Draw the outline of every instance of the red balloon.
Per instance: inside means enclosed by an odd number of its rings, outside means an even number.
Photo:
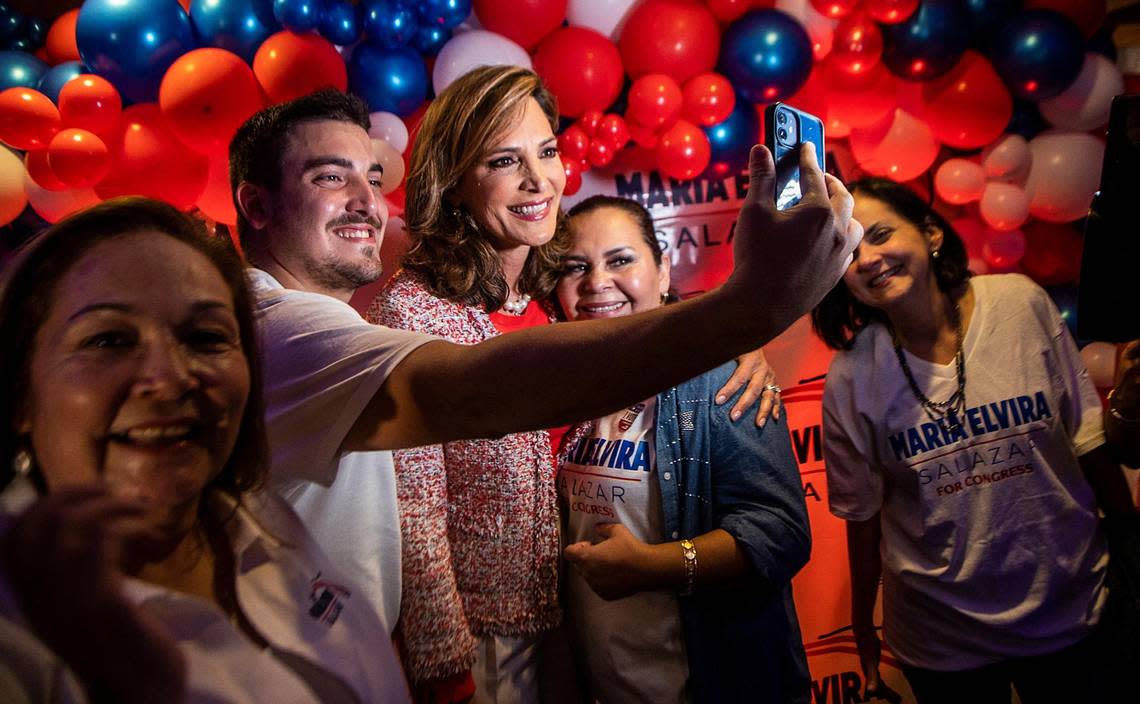
[[[161,83],[158,101],[169,128],[184,143],[199,151],[212,154],[225,152],[237,128],[266,104],[260,86],[250,67],[237,55],[220,48],[202,48],[188,52],[177,59],[168,69]]]
[[[926,121],[939,141],[948,146],[960,149],[976,149],[991,143],[1003,133],[1013,113],[1013,101],[1007,88],[986,57],[974,51],[967,50],[958,64],[949,72],[939,77],[921,84],[922,111],[918,116]]]
[[[69,189],[68,185],[58,178],[50,166],[46,149],[39,149],[26,152],[24,162],[28,176],[38,185],[47,191],[61,191]]]
[[[1079,277],[1083,250],[1082,237],[1078,230],[1068,224],[1058,224],[1035,220],[1029,220],[1021,228],[1026,240],[1027,247],[1021,262],[1021,270],[1043,286],[1051,286],[1074,282]]]
[[[109,151],[103,140],[93,133],[82,129],[70,128],[57,133],[52,139],[47,151],[48,162],[52,170],[61,181],[73,188],[86,188],[100,182],[109,172],[111,164]]]
[[[866,9],[871,18],[878,22],[885,24],[895,24],[903,22],[911,16],[919,5],[919,0],[866,0]]]
[[[269,99],[273,103],[282,102],[302,96],[327,86],[343,91],[347,89],[347,70],[343,59],[332,44],[316,33],[298,34],[283,30],[267,38],[258,49],[253,60],[253,71]]]
[[[630,131],[632,139],[637,145],[648,149],[652,149],[656,147],[659,139],[659,131],[654,128],[641,125],[635,122],[629,121],[627,125]]]
[[[111,172],[96,186],[96,191],[102,199],[125,195],[141,195],[163,200],[182,209],[190,208],[203,192],[207,182],[209,161],[207,157],[183,145],[168,128],[157,104],[144,103],[134,105],[124,110],[114,137],[109,143],[112,160]]]
[[[588,148],[587,159],[591,166],[603,167],[612,162],[616,154],[614,146],[607,140],[603,138],[596,138],[591,140]]]
[[[580,127],[576,125],[571,125],[558,136],[559,150],[564,160],[577,161],[586,157],[591,137]]]
[[[1106,0],[1026,0],[1025,9],[1048,9],[1056,11],[1070,18],[1077,26],[1086,38],[1092,37],[1102,25],[1106,14]]]
[[[599,110],[588,110],[579,117],[574,124],[584,131],[587,136],[591,138],[597,136],[598,127],[604,117],[604,113]]]
[[[61,125],[60,113],[53,102],[46,96],[38,91],[23,87],[13,87],[0,92],[0,141],[20,150],[41,149],[46,147]]]
[[[834,32],[832,49],[829,60],[833,66],[850,75],[857,76],[867,73],[879,63],[883,47],[883,37],[878,25],[864,12],[854,12],[840,21]]]
[[[576,194],[582,185],[582,172],[579,162],[575,160],[563,160],[563,167],[566,177],[566,183],[562,194],[569,196]]]
[[[599,123],[597,129],[597,137],[607,142],[612,146],[614,150],[621,150],[630,140],[631,136],[627,125],[620,115],[614,114],[607,114]]]
[[[711,158],[711,147],[707,137],[701,128],[685,120],[678,120],[673,126],[661,134],[656,147],[657,164],[661,172],[674,179],[685,180],[691,179],[702,173],[707,167]]]
[[[840,133],[836,128],[842,125],[847,129],[867,127],[876,124],[892,111],[896,105],[896,94],[899,81],[881,64],[859,77],[854,77],[833,66],[829,59],[824,66],[827,89],[826,93],[828,129],[831,134],[838,137]]]
[[[735,107],[735,93],[729,80],[719,73],[710,72],[700,74],[689,79],[682,88],[683,102],[682,113],[685,119],[700,125],[707,126],[718,124],[726,119]]]
[[[633,9],[622,31],[619,44],[626,70],[631,77],[635,78],[652,73],[664,73],[681,85],[695,75],[713,70],[719,54],[720,28],[713,14],[704,6],[689,0],[647,0]]]
[[[122,108],[122,101],[119,93],[109,81],[95,74],[82,74],[65,84],[61,90],[58,99],[60,113],[64,126],[84,129],[97,134],[104,135],[114,130],[118,123]]]
[[[711,12],[723,23],[730,23],[735,20],[754,7],[760,4],[753,0],[705,0],[705,2]]]
[[[52,24],[48,31],[44,47],[47,54],[49,64],[54,65],[68,61],[79,61],[80,57],[76,39],[76,26],[79,13],[79,9],[72,9],[59,16]]]
[[[574,118],[588,110],[605,110],[617,97],[621,89],[624,76],[621,57],[616,46],[607,38],[594,30],[580,27],[564,27],[547,36],[538,47],[533,59],[534,68],[546,85],[557,98],[560,114]]]
[[[897,108],[883,120],[868,128],[853,130],[850,136],[850,147],[859,165],[873,175],[889,178],[898,182],[904,182],[918,177],[930,168],[938,154],[939,146],[930,129],[926,124],[903,109]]]
[[[567,14],[567,0],[514,0],[508,3],[501,0],[474,0],[473,7],[475,14],[483,28],[507,37],[529,51],[550,34],[560,27]]]
[[[626,116],[629,121],[657,129],[670,127],[679,117],[683,104],[683,94],[676,82],[666,74],[648,74],[636,79],[632,84],[628,94]]]
[[[233,200],[229,179],[229,161],[227,155],[220,155],[210,159],[206,188],[198,198],[195,204],[202,213],[216,222],[222,223],[232,227],[236,227],[237,216]]]
[[[858,0],[811,0],[812,6],[821,14],[828,18],[837,19],[846,16],[852,12],[858,3]]]

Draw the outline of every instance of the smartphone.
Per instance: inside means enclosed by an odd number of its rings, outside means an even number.
[[[824,126],[819,117],[776,101],[765,108],[765,143],[773,155],[776,167],[775,197],[777,209],[782,210],[793,206],[801,200],[802,194],[800,186],[799,148],[802,143],[809,143],[815,146],[817,161],[821,170],[825,170]]]

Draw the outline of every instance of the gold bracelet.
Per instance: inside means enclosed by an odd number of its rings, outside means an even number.
[[[685,586],[680,592],[680,596],[688,596],[692,594],[694,589],[697,566],[697,553],[695,545],[690,539],[682,539],[680,542],[684,562],[685,576]]]

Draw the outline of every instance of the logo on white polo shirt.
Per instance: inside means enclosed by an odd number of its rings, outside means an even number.
[[[321,572],[313,578],[310,589],[308,614],[319,622],[329,626],[335,623],[344,605],[344,600],[350,596],[350,591],[341,585],[321,579]]]

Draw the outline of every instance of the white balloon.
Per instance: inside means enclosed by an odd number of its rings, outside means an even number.
[[[986,184],[979,202],[979,211],[983,221],[993,229],[1003,232],[1014,230],[1022,225],[1029,215],[1029,202],[1023,189],[1015,184],[993,181]]]
[[[59,191],[50,191],[38,185],[31,177],[26,175],[24,184],[28,203],[39,216],[50,223],[54,223],[66,216],[78,211],[99,203],[101,199],[95,192],[93,188],[82,188]]]
[[[816,10],[809,0],[776,0],[774,8],[788,14],[799,22],[808,34],[813,46],[813,54],[816,61],[822,60],[832,49],[834,31],[840,20],[829,18]]]
[[[1024,184],[1027,177],[1031,163],[1031,154],[1029,148],[1028,141],[1020,135],[1011,133],[1003,135],[983,150],[982,165],[988,178],[1005,182]]]
[[[567,8],[567,21],[570,26],[586,27],[594,30],[616,42],[619,38],[622,30],[633,6],[637,4],[639,0],[569,0]]]
[[[942,199],[952,204],[961,204],[976,201],[981,197],[986,185],[986,176],[982,167],[973,161],[960,158],[951,158],[942,163],[935,173],[934,182],[935,190]]]
[[[368,132],[371,138],[384,140],[402,154],[407,148],[409,137],[407,127],[400,117],[392,113],[384,111],[378,111],[370,114],[371,127]]]
[[[1080,349],[1080,355],[1089,373],[1091,381],[1097,389],[1107,389],[1112,388],[1115,374],[1116,356],[1116,345],[1104,342],[1092,342]]]
[[[529,54],[521,46],[504,36],[485,30],[472,30],[455,36],[446,43],[437,55],[433,73],[433,85],[436,95],[440,94],[454,80],[478,66],[513,65],[529,69],[533,68]]]
[[[0,226],[6,225],[20,215],[27,204],[27,199],[24,183],[26,174],[23,162],[15,153],[0,145]]]
[[[1120,70],[1107,57],[1095,52],[1087,52],[1080,73],[1067,89],[1055,97],[1040,101],[1038,106],[1042,115],[1056,127],[1076,131],[1088,131],[1104,125],[1108,121],[1112,98],[1124,92],[1124,82]]]
[[[1045,132],[1029,142],[1032,162],[1025,189],[1030,202],[1030,214],[1041,220],[1058,223],[1070,222],[1085,216],[1099,183],[1104,151],[1104,141],[1094,136],[1080,132]]]

